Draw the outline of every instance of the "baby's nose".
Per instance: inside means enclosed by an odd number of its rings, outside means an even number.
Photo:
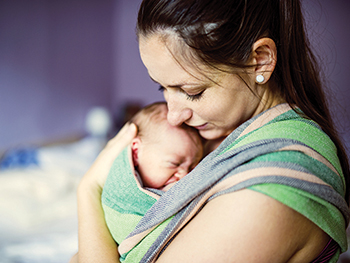
[[[179,169],[175,174],[174,176],[178,179],[176,180],[178,180],[182,179],[186,174],[187,176],[188,171],[185,169]]]

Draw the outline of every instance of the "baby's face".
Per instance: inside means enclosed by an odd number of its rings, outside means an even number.
[[[138,167],[144,186],[159,189],[165,191],[169,189],[175,183],[186,175],[198,164],[202,157],[203,153],[203,147],[198,135],[184,130],[178,127],[174,127],[169,125],[165,132],[157,132],[152,136],[157,136],[157,143],[149,143],[145,142],[141,143],[138,154]]]

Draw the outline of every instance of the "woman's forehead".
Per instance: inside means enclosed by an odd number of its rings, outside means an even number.
[[[195,59],[193,55],[188,55],[189,52],[180,52],[180,49],[176,45],[168,44],[174,42],[178,42],[177,40],[167,39],[166,43],[161,36],[155,34],[151,36],[142,38],[139,41],[141,58],[148,71],[149,75],[154,82],[171,87],[173,86],[192,85],[200,85],[201,83],[217,79],[223,72],[223,71],[209,67]]]

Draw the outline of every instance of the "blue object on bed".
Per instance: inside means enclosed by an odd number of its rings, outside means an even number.
[[[0,163],[0,170],[2,170],[12,168],[22,168],[34,165],[38,166],[37,165],[39,164],[38,157],[38,150],[35,148],[24,148],[22,149],[17,149],[11,150],[8,152],[1,158]]]

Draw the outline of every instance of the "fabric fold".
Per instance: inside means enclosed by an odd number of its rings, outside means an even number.
[[[344,199],[345,191],[345,182],[334,144],[322,130],[313,122],[300,117],[297,113],[286,104],[281,104],[262,113],[244,123],[228,136],[217,149],[202,160],[199,165],[164,194],[153,200],[153,204],[149,207],[130,234],[119,244],[119,250],[122,262],[154,262],[186,223],[190,221],[202,208],[206,203],[219,196],[243,189],[250,189],[270,196],[304,215],[321,228],[339,244],[341,251],[347,250],[347,243],[345,230],[348,224],[350,212]],[[327,220],[330,216],[333,220]]]

